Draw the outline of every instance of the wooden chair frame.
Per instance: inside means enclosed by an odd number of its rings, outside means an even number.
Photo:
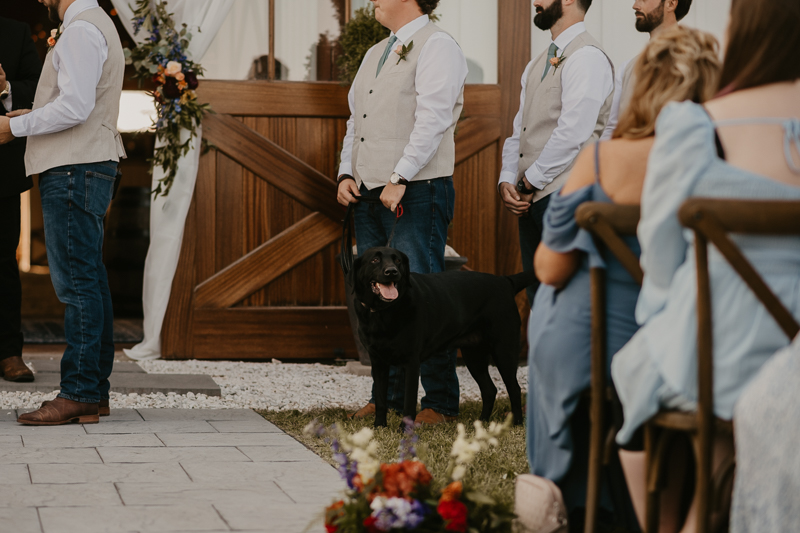
[[[695,498],[698,506],[697,533],[710,533],[710,512],[722,504],[718,491],[732,475],[733,460],[723,467],[722,477],[716,480],[712,479],[712,454],[715,432],[732,432],[732,422],[715,418],[713,391],[713,332],[710,278],[708,267],[708,242],[712,243],[776,320],[789,339],[794,338],[800,330],[800,326],[729,237],[728,233],[759,235],[800,235],[800,202],[728,200],[693,198],[686,201],[679,210],[678,216],[682,225],[694,231],[697,275],[697,295],[698,335],[697,342],[698,385],[698,409],[694,412],[662,411],[645,424],[645,444],[647,456],[647,492],[645,533],[653,533],[659,529],[659,494],[664,482],[664,472],[669,444],[678,431],[691,433],[696,462]]]
[[[606,378],[607,356],[606,350],[605,289],[605,268],[592,268],[590,272],[592,317],[591,322],[591,332],[590,447],[584,533],[595,533],[599,502],[602,467],[608,463],[614,446],[614,433],[605,420],[610,396]],[[576,220],[581,227],[591,233],[598,247],[603,246],[619,260],[635,281],[642,285],[643,273],[638,259],[620,237],[635,235],[640,215],[640,206],[611,204],[603,202],[586,202],[576,209]]]

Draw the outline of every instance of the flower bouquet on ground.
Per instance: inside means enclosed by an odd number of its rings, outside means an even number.
[[[373,429],[365,428],[354,434],[348,434],[334,426],[327,428],[314,421],[305,428],[306,434],[325,438],[332,448],[341,476],[347,485],[344,497],[325,509],[325,526],[327,533],[350,533],[409,532],[428,533],[451,532],[468,533],[511,532],[515,516],[510,506],[500,504],[465,481],[469,465],[479,452],[498,445],[498,439],[508,431],[512,423],[510,415],[503,424],[492,422],[486,429],[480,421],[475,422],[475,435],[468,439],[464,425],[458,423],[458,435],[453,444],[446,480],[439,484],[417,456],[416,447],[418,439],[413,421],[405,419],[405,433],[400,443],[398,461],[394,463],[380,463],[377,458],[379,443],[373,440]]]
[[[154,98],[158,117],[155,126],[157,144],[152,161],[153,165],[162,167],[165,173],[154,191],[155,196],[168,194],[177,172],[179,158],[187,154],[197,133],[203,114],[208,108],[208,104],[198,104],[196,90],[199,84],[198,78],[203,72],[202,67],[188,58],[188,49],[192,36],[186,24],[176,29],[172,14],[167,11],[167,2],[163,1],[152,3],[148,0],[137,0],[133,18],[134,36],[143,30],[149,34],[145,41],[132,50],[125,49],[126,63],[134,66],[138,80],[151,80],[158,86],[151,94]],[[181,130],[188,132],[182,135]]]

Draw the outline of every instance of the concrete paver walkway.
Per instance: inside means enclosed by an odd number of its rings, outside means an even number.
[[[16,410],[0,410],[0,533],[52,533],[249,532],[282,532],[323,531],[322,512],[343,487],[336,470],[305,447],[251,410],[150,409],[112,410],[112,416],[101,418],[100,424],[35,427],[16,424]]]

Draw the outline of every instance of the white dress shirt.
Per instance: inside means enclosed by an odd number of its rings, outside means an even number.
[[[600,140],[607,140],[611,139],[614,130],[618,124],[620,112],[620,102],[622,95],[622,88],[625,72],[628,66],[633,59],[630,59],[624,63],[621,68],[617,69],[615,73],[615,90],[612,104],[606,128]]]
[[[444,133],[453,124],[453,111],[466,79],[468,70],[464,54],[454,39],[444,32],[438,32],[430,36],[422,49],[418,58],[415,80],[417,95],[416,100],[415,125],[402,157],[393,170],[409,182],[430,162],[439,146]],[[354,124],[355,102],[354,91],[351,86],[348,98],[351,115],[347,123],[347,130],[342,149],[339,175],[352,175],[352,149],[354,137]],[[397,33],[397,45],[407,45],[415,33],[424,27],[430,21],[426,14],[403,26]],[[370,49],[365,56],[357,75],[371,75],[360,71],[374,48]],[[382,53],[383,49],[375,52]]]
[[[573,53],[563,65],[562,78],[562,111],[556,127],[539,157],[525,172],[525,176],[530,184],[541,190],[563,172],[576,157],[583,143],[590,138],[595,127],[600,110],[614,87],[613,71],[609,60],[602,51],[592,46],[584,46]],[[513,134],[504,142],[501,172],[498,185],[504,182],[516,185],[519,162],[519,142],[526,91],[527,81],[535,59],[527,65],[522,77],[521,84],[520,107],[513,123]],[[574,38],[586,31],[584,22],[580,22],[571,26],[559,35],[553,43],[558,47],[557,55],[561,54]]]
[[[99,7],[97,0],[77,0],[66,10],[62,27],[62,32],[49,58],[58,74],[58,87],[60,93],[56,100],[30,113],[10,119],[10,127],[14,137],[23,137],[53,133],[65,130],[85,122],[95,107],[96,89],[102,73],[102,69],[108,55],[108,46],[102,32],[95,26],[85,21],[73,21],[74,17],[86,10]]]

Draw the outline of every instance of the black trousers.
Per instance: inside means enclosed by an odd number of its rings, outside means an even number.
[[[0,360],[14,356],[22,356],[23,337],[21,330],[21,285],[16,255],[20,234],[20,197],[19,194],[7,197],[0,197]]]

